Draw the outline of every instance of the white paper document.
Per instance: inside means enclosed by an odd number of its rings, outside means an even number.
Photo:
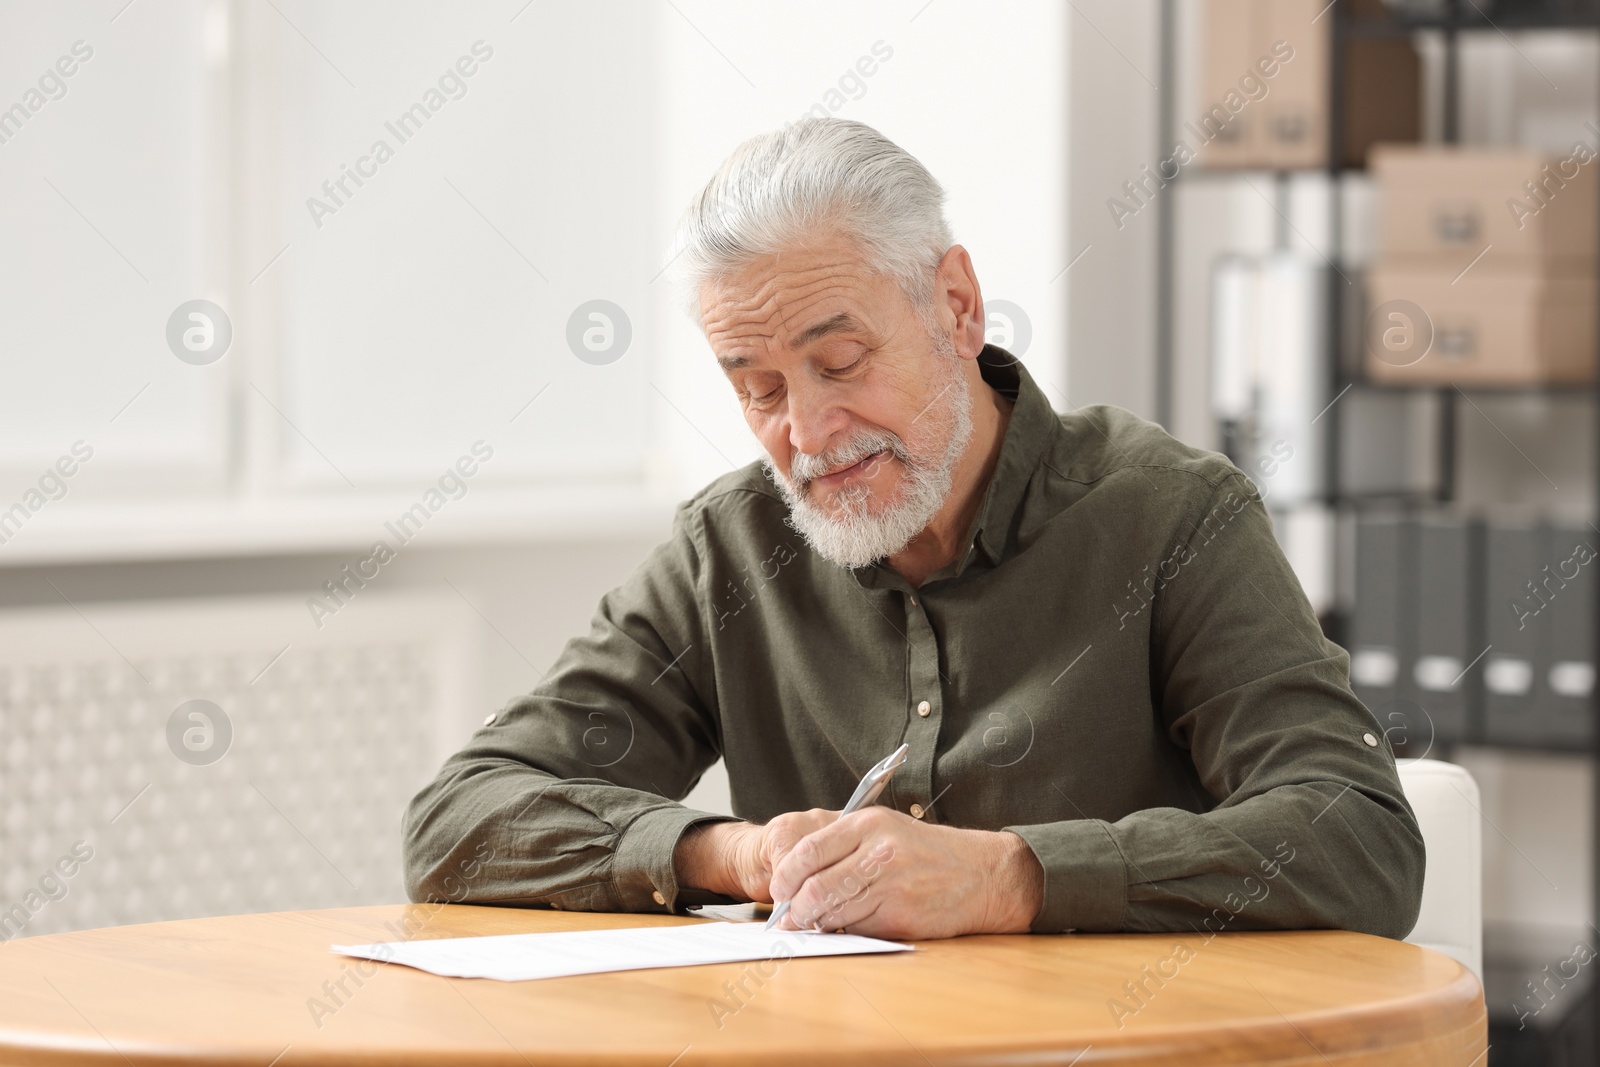
[[[762,922],[706,922],[693,925],[451,938],[330,947],[334,953],[410,966],[441,976],[516,981],[626,970],[762,960],[911,951],[914,946],[855,935],[783,930],[765,930]]]

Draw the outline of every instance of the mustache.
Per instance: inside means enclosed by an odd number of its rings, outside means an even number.
[[[790,465],[789,480],[797,491],[803,491],[814,478],[851,465],[876,454],[886,452],[908,465],[912,459],[901,439],[894,433],[880,431],[860,431],[844,442],[820,454],[795,453]]]

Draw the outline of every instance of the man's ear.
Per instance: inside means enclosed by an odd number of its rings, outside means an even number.
[[[936,270],[935,283],[936,304],[949,311],[953,319],[951,339],[958,357],[975,360],[984,346],[986,329],[981,291],[969,254],[963,246],[956,244],[946,251]]]

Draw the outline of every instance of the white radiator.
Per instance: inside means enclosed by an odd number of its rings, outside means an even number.
[[[404,805],[482,718],[481,619],[447,587],[440,594],[363,591],[318,629],[304,598],[214,599],[65,606],[0,612],[0,939],[81,928],[206,915],[402,901],[399,824]]]

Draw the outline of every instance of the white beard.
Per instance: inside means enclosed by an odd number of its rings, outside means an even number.
[[[820,457],[797,452],[785,477],[767,457],[762,457],[769,476],[781,491],[790,510],[789,522],[821,556],[843,567],[862,567],[902,551],[924,529],[944,504],[952,484],[952,473],[972,434],[971,393],[963,366],[947,338],[933,347],[946,374],[935,383],[928,406],[914,421],[909,441],[884,429],[859,429]],[[874,510],[873,489],[862,480],[835,494],[832,511],[816,504],[808,490],[809,482],[816,476],[888,450],[907,470],[897,498]]]

